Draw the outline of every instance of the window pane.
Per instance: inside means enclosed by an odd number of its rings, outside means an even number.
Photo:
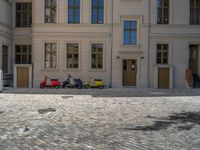
[[[92,0],[92,23],[95,24],[103,24],[104,20],[104,0]]]
[[[136,44],[137,39],[137,35],[136,32],[131,32],[130,43],[132,44]]]
[[[158,0],[157,3],[158,6],[156,7],[161,8],[162,6],[162,0]]]
[[[3,45],[2,48],[2,67],[3,73],[8,73],[8,46]]]
[[[92,44],[91,60],[91,65],[92,69],[102,69],[103,67],[103,44]]]
[[[32,62],[31,56],[32,58],[31,51],[31,46],[29,45],[16,45],[15,48],[15,63],[18,64],[31,64]]]
[[[55,43],[46,43],[45,46],[45,68],[56,68],[56,63],[57,65],[56,61],[57,63],[57,54],[56,50],[57,48]]]
[[[169,6],[169,0],[163,0],[163,6],[168,8]]]
[[[135,21],[124,21],[124,44],[137,44],[137,22]]]
[[[160,24],[169,24],[169,0],[157,0],[158,5],[157,8],[157,23]]]
[[[68,23],[80,23],[80,0],[68,0]]]
[[[32,4],[30,3],[16,3],[16,27],[30,27],[32,22]]]
[[[73,43],[71,44],[67,44],[67,68],[78,68],[79,66],[79,54],[78,56],[79,47],[77,43]]]
[[[168,64],[168,46],[169,48],[168,44],[157,44],[157,64]]]
[[[200,23],[200,0],[190,0],[190,24],[192,24],[199,25]]]
[[[56,3],[58,2],[55,0],[45,0],[45,23],[56,23],[56,15],[57,9],[56,11],[57,5]]]

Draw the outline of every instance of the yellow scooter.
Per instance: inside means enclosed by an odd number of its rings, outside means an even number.
[[[105,83],[100,79],[95,79],[91,77],[90,76],[88,82],[84,83],[83,86],[85,89],[92,88],[98,88],[103,89],[105,87]]]

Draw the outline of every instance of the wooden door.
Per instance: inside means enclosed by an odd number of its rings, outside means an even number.
[[[169,74],[169,68],[159,68],[158,71],[158,88],[163,89],[169,89],[169,79],[170,81]]]
[[[29,87],[29,68],[23,67],[18,67],[17,70],[17,87],[20,88],[25,88]]]
[[[137,68],[137,61],[135,60],[123,60],[123,86],[136,86],[136,82]]]
[[[189,67],[189,69],[191,69],[193,74],[198,74],[198,49],[192,49],[191,47],[190,52]]]

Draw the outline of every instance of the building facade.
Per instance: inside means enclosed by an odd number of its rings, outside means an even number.
[[[1,0],[0,3],[0,41],[0,67],[3,71],[4,77],[3,75],[4,81],[4,85],[7,86],[12,86],[12,72],[13,74],[12,67],[12,57],[13,53],[12,48],[12,3],[8,1],[4,0]]]
[[[101,79],[110,87],[175,88],[186,88],[187,84],[185,72],[189,68],[197,83],[200,72],[200,33],[200,0],[33,0],[15,0],[11,1],[1,0],[1,11],[3,15],[0,19],[0,45],[2,50],[0,54],[3,59],[0,63],[0,67],[5,68],[5,58],[8,59],[8,73],[4,73],[9,77],[12,75],[13,81],[6,81],[15,87],[38,87],[45,74],[51,78],[57,78],[63,82],[68,74],[85,81],[90,77]],[[8,57],[3,56],[3,49],[8,49]]]

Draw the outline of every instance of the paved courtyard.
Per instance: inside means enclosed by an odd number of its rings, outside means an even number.
[[[74,150],[200,150],[200,90],[196,89],[172,90],[138,89],[128,89],[80,90],[72,89],[58,90],[50,89],[46,90],[34,89],[7,89],[2,93],[0,93],[0,150]]]

